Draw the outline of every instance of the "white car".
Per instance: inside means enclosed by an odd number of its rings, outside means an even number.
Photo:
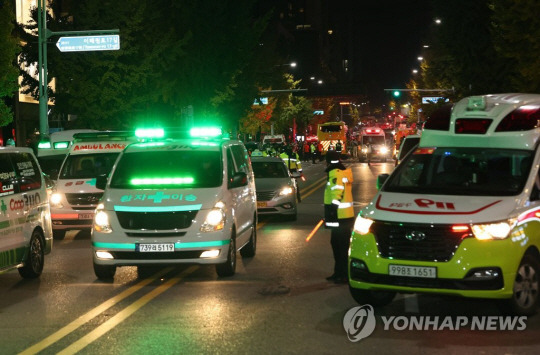
[[[118,266],[134,265],[196,263],[201,264],[215,264],[218,276],[230,276],[235,273],[237,250],[245,257],[255,256],[257,215],[254,177],[246,149],[242,142],[217,138],[196,138],[131,144],[121,154],[116,162],[105,186],[105,178],[98,178],[97,187],[105,189],[102,202],[97,208],[91,235],[95,276],[101,279],[112,279]]]
[[[285,163],[281,158],[275,157],[252,157],[251,161],[255,177],[255,182],[257,194],[257,210],[260,215],[272,215],[277,214],[286,216],[295,221],[297,217],[297,186],[296,181],[291,175]]]

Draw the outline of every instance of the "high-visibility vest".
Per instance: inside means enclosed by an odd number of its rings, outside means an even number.
[[[297,153],[291,153],[291,157],[285,152],[284,152],[280,154],[280,158],[285,162],[290,171],[296,170],[300,172],[302,171],[302,169],[301,162]]]
[[[266,156],[266,152],[263,152],[258,149],[255,149],[251,154],[252,157],[259,156]]]
[[[328,174],[328,179],[324,194],[325,214],[325,223],[327,227],[339,227],[340,220],[346,219],[354,217],[354,213],[352,191],[353,176],[352,171],[349,167],[343,170],[337,168],[329,171]]]

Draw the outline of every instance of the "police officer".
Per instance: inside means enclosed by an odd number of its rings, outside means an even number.
[[[327,183],[324,194],[325,220],[325,227],[331,229],[331,244],[335,263],[334,266],[334,273],[326,279],[336,283],[348,283],[348,251],[352,230],[354,223],[354,212],[352,194],[352,189],[353,175],[351,169],[344,166],[341,161],[340,154],[335,151],[328,151],[326,155],[327,169],[325,170],[327,174]]]
[[[256,150],[255,148],[251,154],[252,157],[266,157],[268,155],[265,150],[260,150],[257,146]]]

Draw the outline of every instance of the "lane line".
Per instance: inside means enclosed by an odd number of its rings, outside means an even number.
[[[77,341],[58,353],[59,354],[75,354],[108,332],[121,323],[138,310],[153,299],[180,281],[186,276],[198,269],[198,266],[192,266],[185,270],[179,275],[171,279],[143,296],[128,306],[111,318]]]
[[[71,333],[81,326],[88,322],[105,311],[152,282],[174,269],[172,267],[168,267],[161,270],[149,278],[143,280],[137,284],[104,302],[88,312],[41,341],[26,349],[18,354],[35,354],[43,350]]]
[[[301,191],[301,195],[302,199],[306,198],[307,197],[326,184],[326,177],[324,177],[318,180],[307,188],[308,191],[303,193]]]

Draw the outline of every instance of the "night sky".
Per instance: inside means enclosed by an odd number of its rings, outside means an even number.
[[[357,51],[354,55],[355,59],[353,65],[359,65],[359,71],[355,72],[354,81],[364,88],[374,101],[386,101],[384,89],[389,88],[405,88],[405,84],[412,77],[412,68],[419,68],[418,56],[422,54],[423,46],[426,42],[429,30],[434,18],[429,0],[381,0],[370,2],[362,0],[347,1],[347,6],[341,7],[341,11],[348,15],[353,24],[354,31],[350,34],[358,45],[354,47]]]

